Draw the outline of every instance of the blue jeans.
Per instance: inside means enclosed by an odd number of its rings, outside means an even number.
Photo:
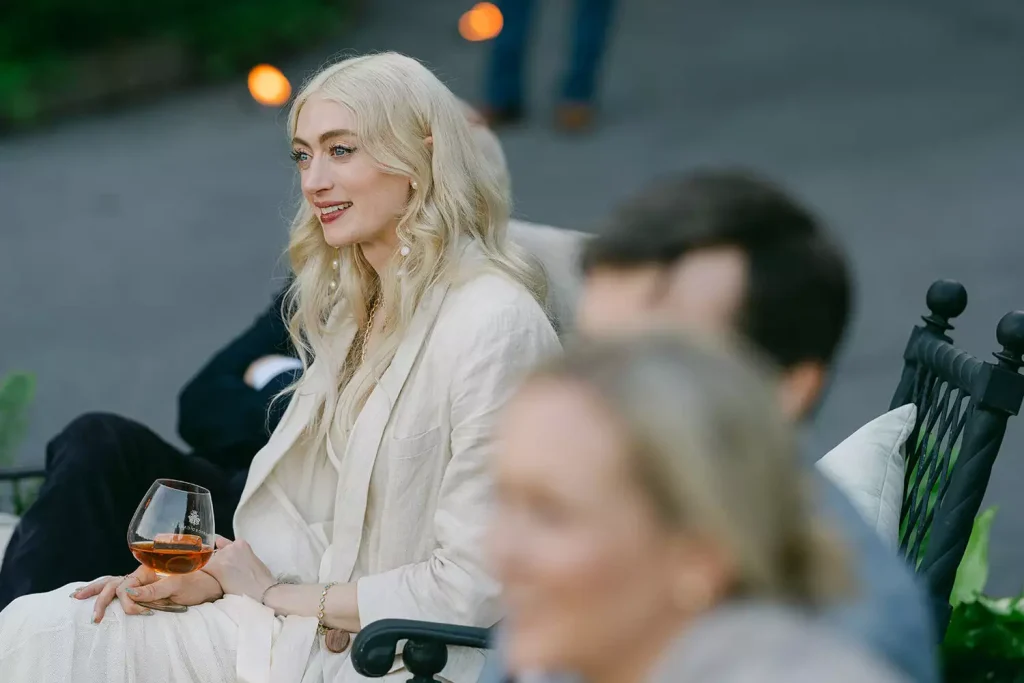
[[[502,32],[495,38],[487,77],[486,94],[487,103],[493,108],[515,108],[521,106],[523,98],[523,72],[535,0],[498,0],[496,4],[502,11],[504,22]],[[572,48],[569,64],[562,83],[562,96],[566,101],[588,103],[594,98],[596,78],[606,46],[615,0],[576,0],[572,30]]]

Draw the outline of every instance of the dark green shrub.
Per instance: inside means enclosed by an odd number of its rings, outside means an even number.
[[[0,123],[32,121],[52,99],[45,96],[76,77],[74,67],[85,56],[113,53],[120,49],[159,42],[180,45],[188,57],[189,77],[220,78],[244,71],[253,65],[321,42],[348,18],[348,2],[336,0],[221,0],[212,3],[198,0],[149,0],[143,2],[124,0],[37,0],[11,3],[0,22]]]

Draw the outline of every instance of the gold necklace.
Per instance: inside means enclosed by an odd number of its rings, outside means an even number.
[[[380,296],[379,295],[375,297],[369,313],[367,325],[363,335],[360,354],[360,365],[362,366],[365,362],[368,344],[369,339],[373,329],[374,320],[380,300]]]

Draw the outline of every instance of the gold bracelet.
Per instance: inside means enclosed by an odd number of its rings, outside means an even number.
[[[262,606],[267,606],[265,601],[268,594],[270,590],[276,587],[283,585],[292,585],[294,582],[290,580],[287,579],[276,582],[267,588],[262,594],[260,602]]]
[[[317,631],[318,635],[324,635],[331,629],[324,623],[325,613],[325,603],[328,592],[333,587],[337,585],[337,582],[330,582],[325,585],[321,594],[318,613],[317,612],[318,624]]]

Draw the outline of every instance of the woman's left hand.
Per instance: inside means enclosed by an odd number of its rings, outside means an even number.
[[[225,594],[244,595],[260,602],[265,591],[276,582],[272,573],[256,555],[249,544],[243,540],[233,541],[218,536],[216,542],[217,552],[202,570],[217,579]]]

